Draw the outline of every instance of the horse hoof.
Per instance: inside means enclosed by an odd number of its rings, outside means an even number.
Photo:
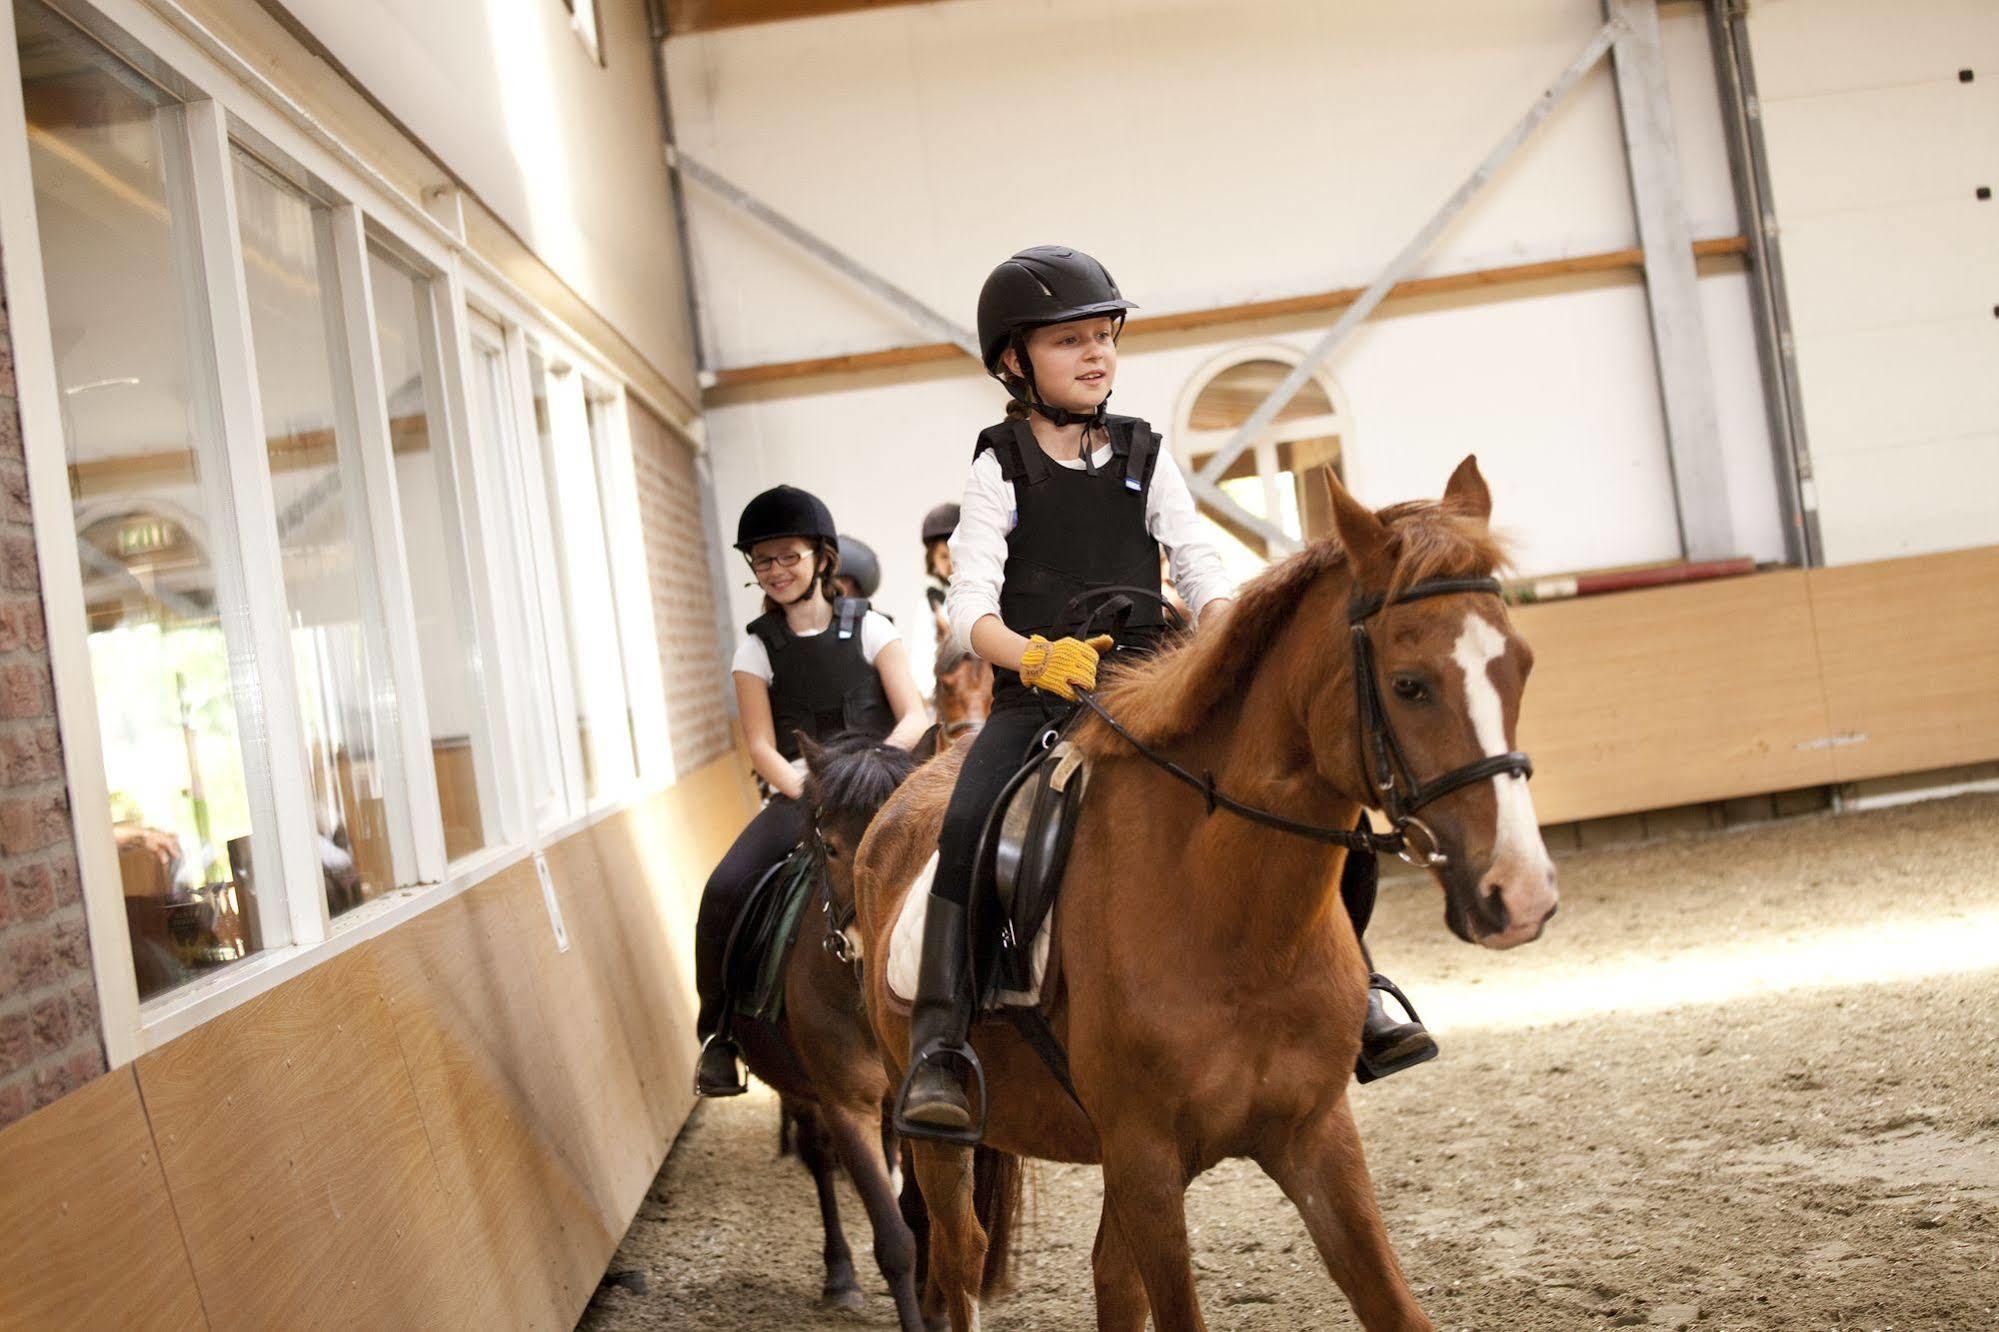
[[[822,1311],[856,1313],[864,1311],[868,1302],[863,1292],[855,1286],[838,1289],[829,1289],[822,1292],[818,1305]]]

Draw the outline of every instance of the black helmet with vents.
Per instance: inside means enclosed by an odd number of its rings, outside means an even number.
[[[1138,307],[1123,297],[1116,283],[1101,263],[1083,252],[1068,247],[1045,245],[1022,250],[995,268],[984,283],[978,303],[977,327],[983,362],[989,374],[1001,377],[1001,354],[1031,328],[1105,315],[1122,320],[1123,313]]]

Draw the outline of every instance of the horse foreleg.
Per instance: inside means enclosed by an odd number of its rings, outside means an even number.
[[[812,1112],[806,1111],[796,1115],[796,1147],[802,1161],[812,1173],[817,1192],[825,1238],[823,1253],[826,1271],[820,1302],[822,1307],[856,1311],[864,1307],[865,1301],[855,1277],[851,1252],[841,1224],[835,1183],[837,1166],[829,1154],[826,1128]]]
[[[823,1110],[838,1152],[868,1211],[874,1238],[874,1255],[893,1297],[903,1332],[925,1332],[915,1281],[916,1242],[904,1219],[886,1161],[880,1153],[881,1144],[874,1115],[844,1106],[829,1106]]]
[[[1104,1142],[1104,1179],[1107,1212],[1113,1212],[1130,1261],[1135,1265],[1152,1312],[1156,1332],[1203,1332],[1206,1326],[1196,1295],[1183,1199],[1188,1175],[1172,1138],[1149,1132],[1143,1135],[1109,1135]]]
[[[1097,1325],[1099,1332],[1144,1332],[1149,1310],[1141,1276],[1117,1223],[1107,1196],[1103,1206],[1093,1253]]]
[[[979,1327],[979,1299],[988,1240],[976,1216],[973,1191],[974,1179],[972,1150],[921,1140],[912,1145],[916,1177],[931,1219],[928,1259],[928,1277],[943,1298],[953,1332],[976,1332]]]
[[[1371,1331],[1426,1332],[1433,1327],[1412,1296],[1386,1235],[1350,1106],[1343,1095],[1330,1109],[1259,1162],[1298,1209],[1329,1272],[1345,1294],[1362,1326]]]

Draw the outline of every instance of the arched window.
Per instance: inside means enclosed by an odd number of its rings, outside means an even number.
[[[1322,373],[1311,378],[1276,416],[1270,427],[1221,474],[1218,487],[1232,502],[1295,541],[1309,541],[1332,533],[1330,505],[1322,471],[1328,469],[1343,481],[1342,448],[1350,427],[1337,385]],[[1268,344],[1234,349],[1202,367],[1182,395],[1172,445],[1190,478],[1229,442],[1276,385],[1293,370],[1299,356],[1289,347]],[[1234,574],[1247,577],[1280,551],[1266,533],[1219,510],[1196,489],[1196,500],[1204,517],[1214,526],[1217,544]]]

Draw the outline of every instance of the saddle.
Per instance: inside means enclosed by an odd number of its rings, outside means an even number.
[[[734,923],[724,954],[725,985],[734,1015],[775,1024],[783,1018],[784,968],[807,903],[818,881],[817,859],[810,844],[802,844],[785,859],[766,872],[751,891]]]
[[[987,819],[974,863],[969,931],[975,992],[981,1009],[1006,1006],[1012,997],[1033,994],[1043,978],[1035,975],[1035,941],[1053,910],[1079,819],[1089,771],[1083,754],[1064,739],[1046,749],[1035,749],[1004,790]]]

